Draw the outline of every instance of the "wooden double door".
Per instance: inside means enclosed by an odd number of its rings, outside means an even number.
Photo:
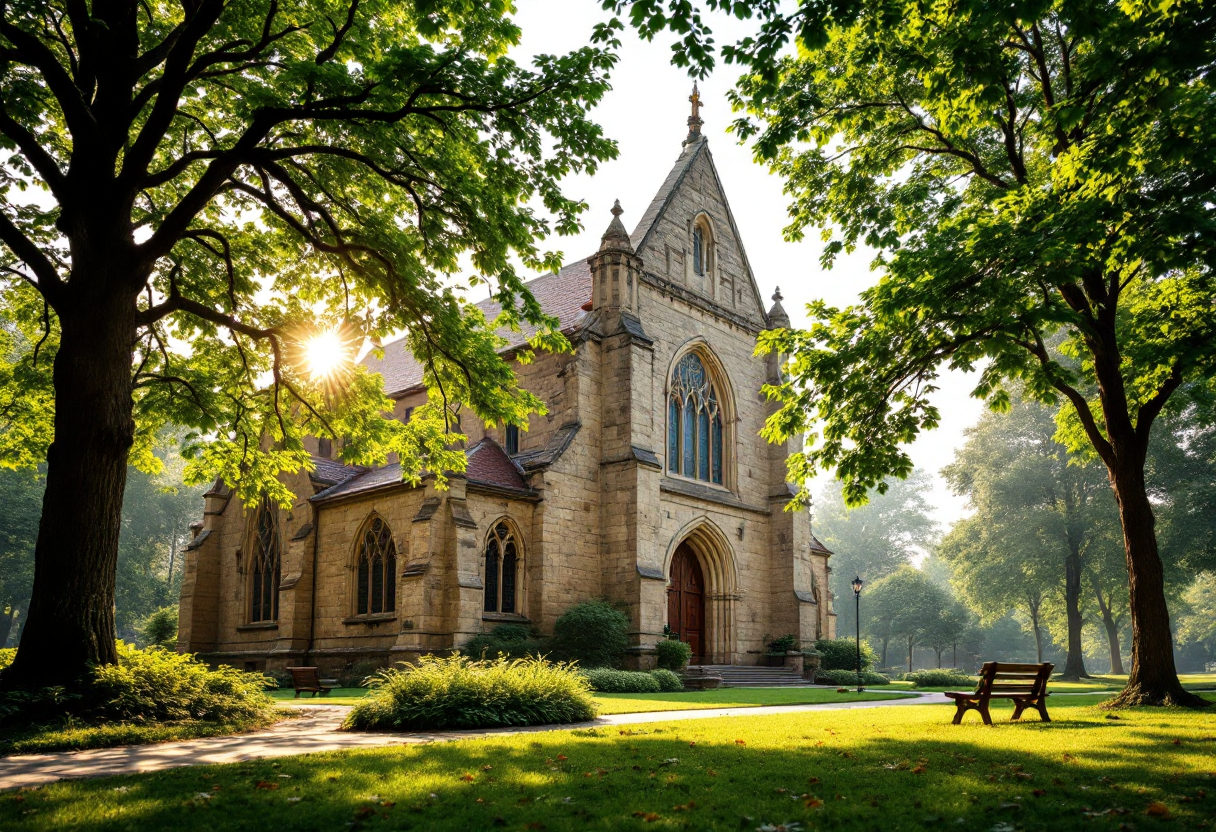
[[[695,554],[687,544],[680,544],[676,551],[671,564],[671,578],[667,593],[668,615],[668,624],[672,633],[677,633],[682,641],[688,643],[692,650],[691,664],[704,664],[706,652],[705,625],[705,582],[700,564]]]

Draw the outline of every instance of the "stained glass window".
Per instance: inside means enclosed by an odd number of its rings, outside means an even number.
[[[698,275],[704,275],[704,233],[702,228],[699,224],[694,226],[693,233],[693,270]]]
[[[250,622],[277,621],[278,603],[278,589],[280,582],[280,544],[277,526],[277,509],[268,499],[264,499],[258,510],[255,522],[255,541],[250,573]]]
[[[521,565],[518,543],[510,526],[503,521],[495,526],[487,542],[485,556],[484,604],[483,609],[488,612],[517,613],[519,608],[518,597],[518,576]]]
[[[669,472],[722,485],[724,464],[723,420],[717,392],[699,356],[690,352],[679,361],[673,374],[669,398],[667,463]]]
[[[377,614],[395,611],[395,594],[396,552],[390,529],[381,518],[375,517],[365,528],[361,539],[357,572],[357,588],[356,611],[358,615]]]

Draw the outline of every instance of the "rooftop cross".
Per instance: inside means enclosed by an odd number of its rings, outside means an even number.
[[[694,82],[694,87],[689,99],[692,105],[691,114],[687,122],[689,129],[688,136],[684,143],[687,144],[698,140],[701,136],[701,128],[703,121],[700,117],[701,99],[696,82]]]

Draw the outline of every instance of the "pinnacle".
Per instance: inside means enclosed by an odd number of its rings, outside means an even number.
[[[620,220],[623,211],[618,199],[611,210],[613,218],[602,237],[600,251],[611,250],[622,250],[633,253],[633,248],[627,231]]]

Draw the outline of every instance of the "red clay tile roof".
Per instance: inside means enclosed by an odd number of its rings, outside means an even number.
[[[517,466],[497,443],[486,437],[467,450],[468,464],[465,474],[469,482],[476,482],[508,488],[524,490],[528,488],[521,476]]]
[[[564,267],[556,274],[544,275],[525,283],[547,314],[558,318],[561,331],[567,335],[575,330],[585,314],[581,307],[591,298],[591,276],[585,257]],[[382,374],[386,392],[391,396],[398,396],[420,385],[423,379],[423,366],[414,359],[403,339],[384,345],[382,359],[370,352],[361,362],[370,370]],[[519,332],[504,331],[500,333],[508,342],[504,351],[523,345],[535,332],[535,328],[524,324]],[[488,299],[476,304],[491,321],[502,309],[496,302]]]

